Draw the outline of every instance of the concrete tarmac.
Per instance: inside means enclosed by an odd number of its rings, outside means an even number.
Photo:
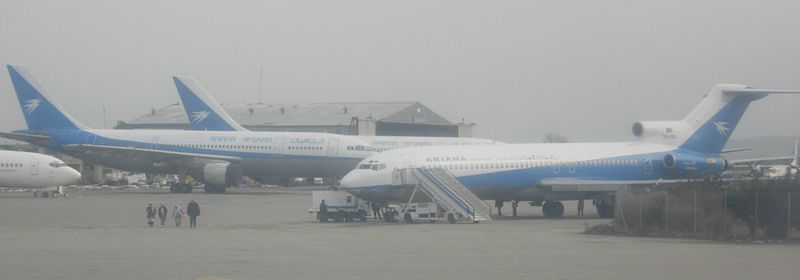
[[[34,199],[30,193],[0,193],[0,279],[405,279],[795,279],[799,279],[800,249],[797,245],[775,245],[737,244],[703,241],[585,235],[581,233],[587,226],[610,222],[606,219],[594,218],[595,211],[587,201],[587,218],[575,218],[575,203],[566,203],[568,218],[557,220],[541,218],[540,208],[520,204],[520,218],[501,217],[490,223],[450,225],[446,224],[318,223],[307,212],[311,202],[310,190],[302,189],[236,190],[224,195],[194,194],[170,194],[164,191],[93,191],[71,192],[68,199]],[[149,202],[166,203],[170,211],[177,202],[183,209],[192,197],[198,201],[202,210],[197,229],[189,229],[187,219],[182,228],[176,228],[171,218],[166,225],[148,228],[145,222],[145,208]],[[511,214],[511,206],[507,203],[503,214]]]

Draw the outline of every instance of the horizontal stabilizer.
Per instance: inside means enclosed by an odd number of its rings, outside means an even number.
[[[756,95],[761,94],[800,94],[800,91],[796,90],[780,90],[766,89],[744,88],[739,89],[726,89],[722,90],[723,93],[728,94],[752,94]]]

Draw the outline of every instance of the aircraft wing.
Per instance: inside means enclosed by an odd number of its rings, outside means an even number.
[[[131,147],[126,147],[99,145],[78,144],[64,146],[65,149],[76,152],[80,152],[99,153],[113,157],[133,157],[146,158],[153,162],[177,162],[191,160],[216,160],[232,162],[238,162],[242,160],[240,157],[206,154],[180,152],[159,150]]]
[[[586,179],[564,178],[552,178],[550,179],[544,179],[540,181],[540,186],[547,187],[554,191],[580,191],[593,192],[616,191],[630,186],[643,185],[655,185],[670,184],[685,183],[689,181],[685,180],[602,180]]]
[[[33,143],[41,145],[45,145],[50,142],[51,138],[49,136],[43,135],[32,134],[13,132],[0,132],[0,137],[14,140],[26,142]]]
[[[768,161],[790,161],[795,158],[792,156],[784,156],[780,157],[774,157],[756,158],[746,159],[732,160],[728,160],[728,163],[731,165],[742,163],[752,163]]]

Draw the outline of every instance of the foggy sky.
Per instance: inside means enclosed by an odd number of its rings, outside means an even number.
[[[649,1],[319,1],[129,1],[4,1],[0,2],[0,64],[25,64],[76,119],[95,128],[103,127],[102,106],[108,111],[106,127],[110,128],[119,120],[128,120],[179,100],[170,76],[177,74],[195,76],[217,100],[223,103],[257,102],[259,98],[259,68],[264,68],[263,101],[272,102],[420,101],[450,120],[476,122],[475,136],[514,142],[539,142],[547,131],[566,135],[573,141],[612,141],[633,139],[629,128],[637,120],[677,120],[683,118],[716,83],[739,83],[764,88],[800,89],[800,1],[663,1],[654,4]],[[752,104],[732,138],[759,136],[800,136],[800,96],[772,96]],[[0,74],[0,131],[23,128],[24,122],[5,68]]]

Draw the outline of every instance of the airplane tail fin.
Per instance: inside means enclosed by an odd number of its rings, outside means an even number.
[[[75,120],[63,110],[59,104],[48,94],[46,90],[35,78],[28,68],[24,66],[14,65],[7,65],[8,71],[29,130],[68,129],[86,129],[87,127]]]
[[[720,154],[724,147],[750,103],[772,94],[800,94],[800,91],[757,89],[742,85],[726,84],[720,84],[715,86],[693,110],[682,121],[671,121],[637,122],[633,128],[634,134],[647,142],[653,142],[676,146],[685,149],[706,154]]]
[[[194,78],[185,76],[173,76],[173,80],[176,86],[189,121],[190,125],[193,130],[228,131],[249,131],[234,120],[205,90]]]

